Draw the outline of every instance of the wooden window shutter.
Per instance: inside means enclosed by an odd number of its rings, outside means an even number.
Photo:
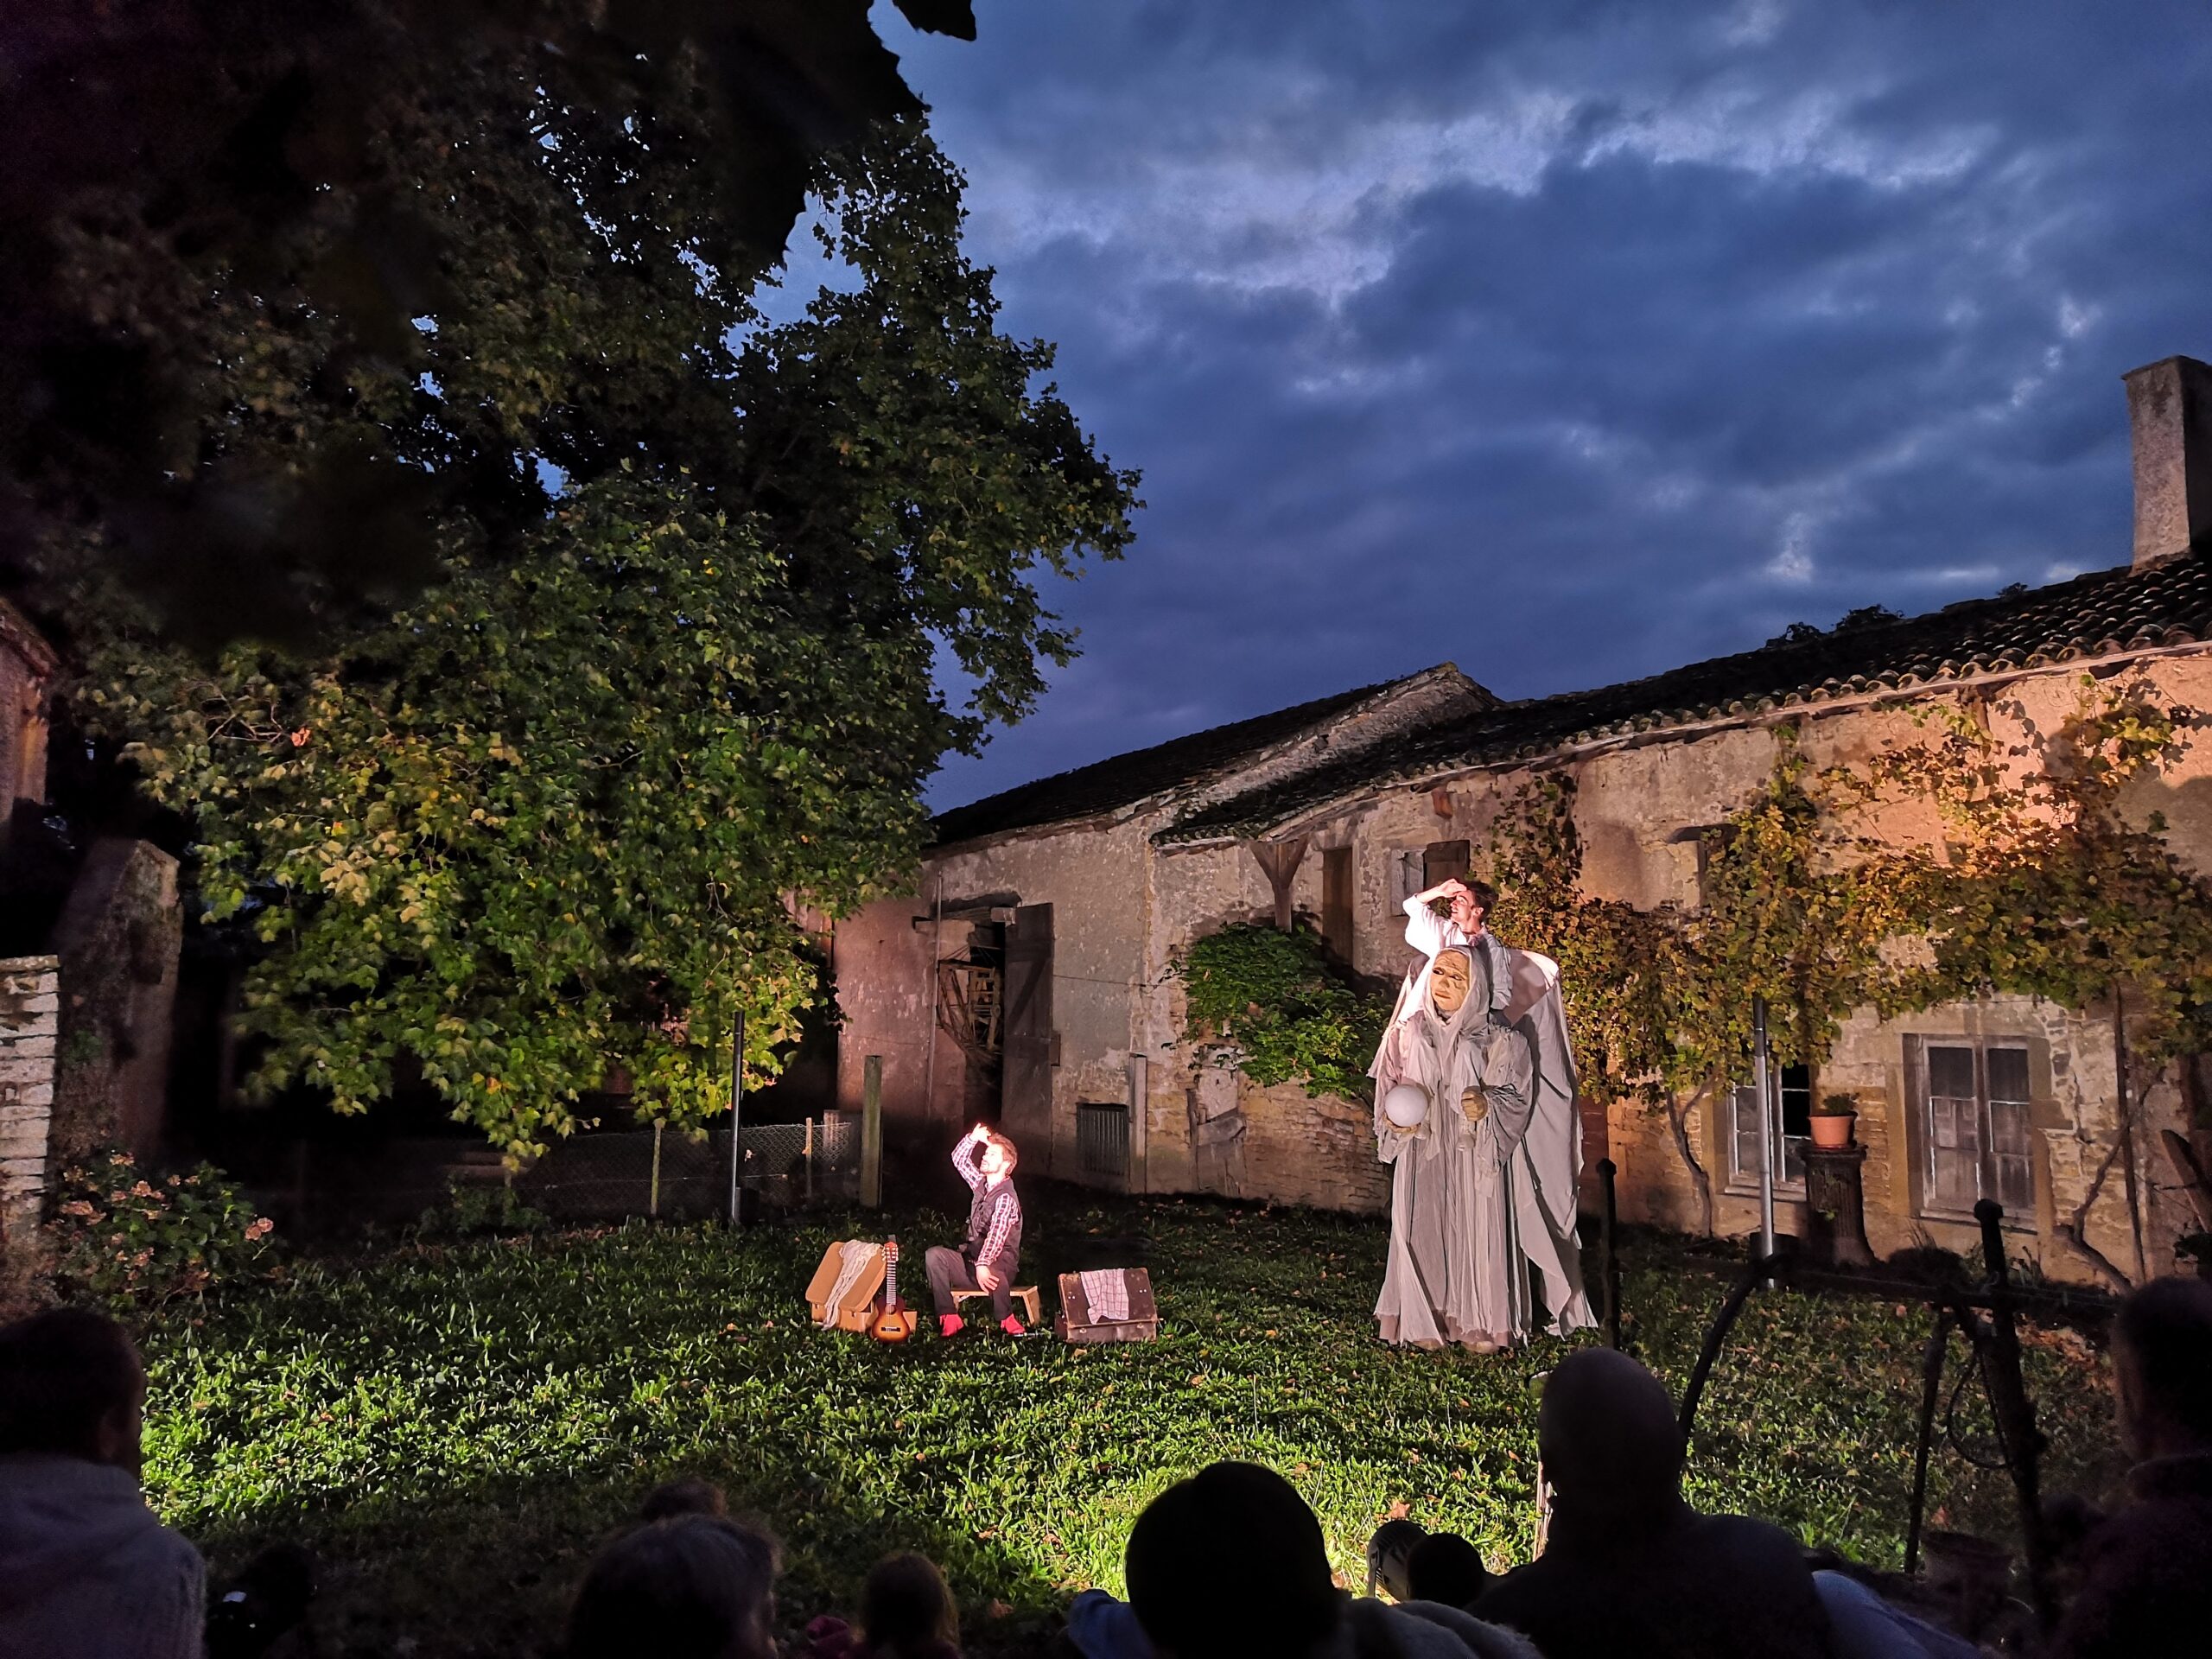
[[[1323,895],[1322,908],[1322,931],[1325,945],[1340,961],[1348,964],[1352,961],[1355,934],[1354,889],[1351,848],[1324,849],[1322,858]]]

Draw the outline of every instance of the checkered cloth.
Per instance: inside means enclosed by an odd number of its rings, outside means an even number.
[[[1084,1271],[1079,1276],[1084,1297],[1093,1323],[1126,1323],[1129,1317],[1128,1276],[1123,1269]]]

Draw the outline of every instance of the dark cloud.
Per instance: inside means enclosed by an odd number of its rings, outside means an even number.
[[[1143,467],[1149,508],[1132,556],[1057,594],[1085,647],[1034,717],[938,780],[941,805],[1197,728],[1451,658],[1505,696],[1531,695],[1647,673],[1872,602],[1905,611],[2125,561],[2129,543],[2122,371],[2177,351],[2212,357],[2212,35],[2199,5],[1733,3],[1700,8],[1611,3],[1519,7],[1296,6],[1273,0],[1077,7],[987,4],[975,48],[893,39],[969,179],[975,252],[998,268],[1008,327],[1060,342],[1059,381],[1116,461]]]

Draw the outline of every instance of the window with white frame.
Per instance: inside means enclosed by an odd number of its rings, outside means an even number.
[[[1801,1192],[1804,1179],[1802,1151],[1809,1141],[1812,1077],[1809,1066],[1790,1065],[1777,1068],[1781,1114],[1772,1146],[1776,1190]],[[1746,1082],[1733,1088],[1727,1096],[1729,1167],[1727,1186],[1738,1192],[1757,1191],[1759,1185],[1759,1122],[1756,1086]]]
[[[2003,1205],[2010,1220],[2032,1222],[2035,1204],[2031,1120],[2030,1056],[2025,1044],[1950,1038],[1919,1038],[1915,1084],[1922,1213],[1935,1217],[1970,1218],[1976,1201],[1989,1197]]]

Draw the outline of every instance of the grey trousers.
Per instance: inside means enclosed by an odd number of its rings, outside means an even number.
[[[937,1314],[941,1318],[955,1313],[952,1291],[981,1289],[974,1267],[962,1253],[945,1246],[929,1248],[924,1262]],[[1016,1258],[1003,1253],[993,1265],[1000,1276],[1000,1286],[991,1293],[994,1319],[1002,1322],[1012,1314],[1011,1297]]]

